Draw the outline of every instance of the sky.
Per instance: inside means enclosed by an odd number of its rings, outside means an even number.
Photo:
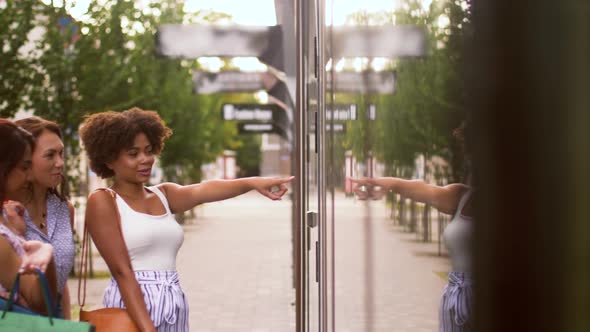
[[[274,8],[274,0],[186,0],[184,8],[188,11],[195,11],[201,9],[210,9],[229,14],[233,16],[233,21],[241,25],[276,25],[276,18]],[[335,25],[341,25],[345,23],[346,16],[354,12],[364,9],[370,11],[389,10],[393,10],[397,0],[367,0],[363,1],[355,0],[326,0],[326,6],[329,7],[332,1],[334,5],[333,20]],[[75,0],[75,5],[72,9],[71,14],[75,19],[82,19],[85,12],[91,0]],[[46,3],[50,0],[44,0]],[[137,0],[139,3],[143,0]],[[55,4],[60,1],[54,1]],[[425,0],[426,3],[431,1]]]

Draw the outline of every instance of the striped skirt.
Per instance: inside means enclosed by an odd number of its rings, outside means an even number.
[[[472,331],[472,324],[471,317],[473,301],[472,284],[472,279],[470,273],[456,272],[451,272],[449,275],[448,283],[444,290],[441,301],[439,316],[439,332],[468,332]]]
[[[188,310],[188,302],[180,286],[177,271],[135,271],[135,276],[143,294],[147,309],[153,322],[156,327],[158,332],[164,332],[173,331],[184,332],[189,331]],[[104,307],[109,308],[125,308],[117,283],[114,278],[111,278],[110,285],[106,288],[103,300]]]

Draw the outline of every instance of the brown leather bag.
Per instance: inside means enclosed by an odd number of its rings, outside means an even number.
[[[96,327],[96,332],[108,332],[112,331],[131,332],[138,332],[139,330],[129,315],[126,309],[118,308],[105,308],[88,311],[83,310],[86,296],[86,285],[88,265],[89,249],[90,241],[86,222],[85,221],[82,245],[80,268],[78,272],[79,276],[78,285],[78,300],[80,307],[80,321],[88,322]],[[121,237],[124,240],[121,228],[121,222],[119,213],[117,206],[115,193],[102,187],[100,190],[104,190],[110,193],[114,200]],[[82,299],[80,298],[82,288],[83,290]],[[81,286],[83,280],[83,289]]]

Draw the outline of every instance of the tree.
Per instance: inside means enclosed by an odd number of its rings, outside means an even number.
[[[469,5],[462,1],[433,1],[429,8],[423,8],[421,2],[416,0],[405,0],[395,12],[366,13],[361,11],[350,17],[351,21],[357,24],[410,24],[422,27],[427,34],[428,46],[428,56],[421,59],[397,59],[391,69],[396,69],[397,89],[396,94],[375,97],[379,113],[375,132],[369,131],[370,135],[377,135],[373,139],[376,154],[386,165],[391,173],[396,174],[396,169],[413,168],[415,159],[420,153],[428,156],[439,155],[451,164],[452,179],[456,181],[460,180],[463,167],[463,151],[452,135],[453,129],[459,126],[465,118],[466,98],[465,94],[463,66],[464,60],[463,39],[469,23]],[[350,141],[362,140],[359,132],[351,131]],[[359,147],[352,152],[361,157],[367,149]]]
[[[39,5],[38,1],[32,0],[25,0],[21,1],[11,1],[3,2],[4,7],[0,11],[0,60],[0,117],[12,117],[22,106],[21,101],[24,96],[25,88],[34,82],[31,71],[34,64],[33,53],[34,49],[29,40],[29,34],[35,27],[37,23],[37,13],[39,10]]]
[[[242,144],[236,150],[236,162],[240,170],[239,169],[238,177],[247,177],[260,175],[260,166],[262,158],[260,147],[261,145],[261,135],[244,134],[237,137]]]

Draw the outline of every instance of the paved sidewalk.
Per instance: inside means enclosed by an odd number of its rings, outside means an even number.
[[[253,192],[228,201],[208,204],[198,209],[196,223],[185,226],[185,241],[179,255],[177,263],[182,285],[189,299],[191,331],[201,332],[252,331],[294,331],[295,319],[295,293],[292,287],[290,208],[290,201],[273,202]],[[393,226],[383,202],[371,202],[373,257],[373,309],[371,314],[366,314],[366,271],[363,216],[367,207],[364,203],[339,195],[337,199],[336,256],[336,332],[367,331],[436,331],[438,302],[445,282],[436,272],[449,271],[448,257],[437,257],[437,244],[417,243],[415,234],[406,233],[399,227]],[[102,292],[108,283],[108,279],[89,281],[87,303],[100,308]],[[78,284],[72,280],[70,284],[73,304]]]
[[[336,236],[336,264],[335,268],[336,278],[336,332],[359,332],[363,331],[380,332],[399,332],[438,331],[438,308],[440,296],[446,282],[440,275],[449,270],[449,258],[438,256],[438,244],[417,242],[415,233],[405,233],[402,227],[393,225],[383,201],[357,201],[337,195],[335,232]],[[369,208],[372,218],[368,226],[364,216]],[[367,237],[371,239],[371,247],[365,245]],[[365,260],[368,250],[371,254],[372,260]],[[373,265],[371,269],[367,270],[369,264]],[[368,295],[367,290],[373,290]]]

